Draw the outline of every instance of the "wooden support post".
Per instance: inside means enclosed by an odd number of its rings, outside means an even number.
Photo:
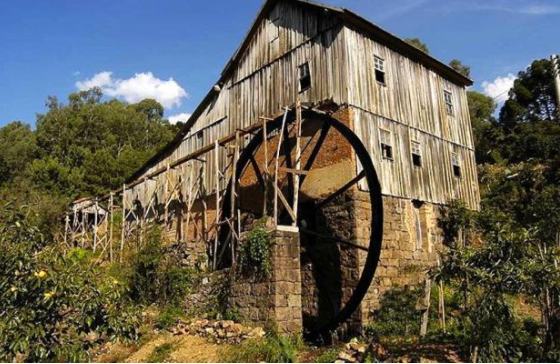
[[[265,119],[263,122],[263,126],[262,130],[263,134],[264,161],[264,169],[263,167],[264,175],[264,188],[263,209],[263,216],[267,216],[268,213],[267,208],[268,195],[269,177],[270,175],[268,167],[268,151],[267,122]]]
[[[123,184],[122,191],[122,221],[121,234],[120,251],[120,255],[119,260],[122,264],[123,260],[123,254],[125,237],[126,219],[127,219],[126,212],[126,186],[127,185]]]
[[[64,239],[64,243],[67,247],[68,246],[67,239],[68,232],[70,227],[69,221],[69,217],[68,212],[65,216],[65,222]]]
[[[202,235],[202,239],[207,243],[209,242],[208,235],[208,204],[207,197],[208,197],[205,185],[206,163],[202,163],[200,177],[197,181],[200,185],[200,196],[202,201],[203,209]]]
[[[230,214],[231,217],[236,217],[237,202],[238,192],[238,184],[236,179],[237,173],[237,164],[239,159],[240,137],[240,133],[238,130],[236,133],[235,146],[232,164],[232,176],[231,180],[232,185],[231,190],[231,198],[230,205],[231,203]],[[231,228],[233,231],[231,239],[231,255],[232,263],[235,263],[235,247],[237,243],[236,239],[239,235],[241,231],[235,232],[237,225],[235,222],[231,224]]]
[[[76,236],[79,228],[79,222],[77,216],[77,211],[75,205],[73,208],[73,212],[72,231],[72,245],[75,246],[77,245],[77,240]]]
[[[296,138],[296,153],[295,160],[296,158],[295,168],[298,172],[301,168],[301,127],[302,121],[301,104],[299,99],[296,104],[296,122],[295,126]],[[297,220],[298,212],[299,192],[300,182],[300,173],[292,173],[293,183],[293,205],[292,209],[294,213],[294,220],[292,226],[297,226],[298,222]]]
[[[216,139],[215,143],[214,158],[215,166],[214,164],[215,174],[215,190],[216,188],[215,195],[216,202],[215,215],[215,233],[213,253],[213,269],[216,270],[217,266],[218,244],[218,226],[220,214],[220,186],[219,163],[219,143]]]
[[[112,192],[110,193],[109,206],[109,218],[108,222],[109,226],[109,254],[110,262],[113,262],[114,257],[113,254],[113,235],[114,213],[114,193]]]
[[[445,304],[444,295],[443,284],[441,281],[439,284],[439,307],[440,319],[441,327],[444,333],[446,333],[446,323]]]
[[[422,314],[420,332],[420,337],[425,337],[427,333],[428,326],[429,320],[430,300],[431,290],[431,279],[427,277],[425,282],[424,295],[422,302]]]
[[[168,203],[167,203],[169,196],[169,184],[170,170],[170,166],[171,165],[167,164],[167,170],[165,182],[164,187],[164,192],[163,196],[164,204],[164,223],[165,227],[167,227],[168,219]]]
[[[278,190],[279,192],[278,184],[279,164],[279,160],[280,152],[283,140],[283,132],[285,128],[289,109],[285,107],[285,111],[281,126],[281,128],[279,132],[277,149],[275,157],[275,161],[274,184],[274,223],[276,227],[278,224]]]
[[[97,248],[98,238],[98,211],[99,207],[98,203],[98,199],[96,197],[94,206],[95,210],[94,215],[93,234],[93,251],[95,252]]]
[[[86,238],[87,231],[86,231],[88,223],[88,214],[83,212],[85,211],[83,209],[82,212],[82,235],[81,248],[83,249],[85,248]]]

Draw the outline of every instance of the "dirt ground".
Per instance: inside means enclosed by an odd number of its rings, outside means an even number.
[[[200,337],[189,335],[174,336],[166,334],[157,337],[140,346],[133,346],[115,345],[109,348],[108,352],[98,357],[95,361],[100,362],[150,363],[156,358],[157,362],[184,363],[213,363],[221,361],[220,353],[227,349],[228,345],[224,344],[217,345],[209,342],[205,339]],[[158,350],[160,348],[159,356],[155,356]]]

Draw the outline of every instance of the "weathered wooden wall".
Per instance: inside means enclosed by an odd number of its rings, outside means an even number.
[[[330,99],[339,104],[348,103],[354,110],[354,125],[356,132],[368,147],[380,176],[384,194],[436,203],[444,203],[452,199],[460,198],[476,209],[479,202],[473,141],[465,88],[449,81],[422,65],[378,43],[365,34],[348,26],[331,13],[309,8],[295,3],[280,1],[258,26],[249,44],[229,76],[198,118],[178,148],[166,155],[144,173],[150,173],[218,139],[257,122],[259,117],[277,115],[283,106],[294,104],[298,100],[316,103]],[[395,158],[392,162],[381,160],[378,133],[379,126],[392,131]],[[214,156],[209,153],[205,165],[204,190],[209,194],[216,190]],[[412,136],[422,144],[423,166],[420,170],[411,166],[409,142]],[[298,66],[309,61],[312,81],[311,89],[299,93]],[[375,54],[386,61],[386,86],[375,82],[373,60]],[[450,159],[452,150],[461,156],[463,177],[454,178]],[[444,89],[452,93],[455,112],[453,116],[447,115],[443,96]],[[220,148],[220,169],[224,168],[227,150]],[[178,168],[170,172],[175,180],[185,170]],[[140,193],[144,187],[140,185],[135,188]]]
[[[369,150],[380,177],[383,193],[390,196],[407,198],[442,204],[454,199],[463,199],[472,209],[479,206],[479,196],[473,139],[465,87],[450,82],[424,66],[380,44],[358,31],[345,26],[344,32],[347,66],[348,102],[354,109],[354,129]],[[379,129],[391,130],[394,159],[390,161],[381,157]],[[382,84],[376,81],[374,71],[374,56],[385,59],[386,83]],[[422,168],[412,166],[410,140],[420,142],[422,153]],[[463,177],[458,178],[453,175],[451,153],[459,153]],[[445,111],[444,90],[450,92],[453,99],[454,112],[451,116]]]

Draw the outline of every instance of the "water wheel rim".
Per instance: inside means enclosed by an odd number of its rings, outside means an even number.
[[[313,109],[304,109],[302,113],[302,121],[310,118],[323,121],[342,135],[355,151],[356,158],[360,163],[368,188],[367,192],[370,200],[370,210],[371,214],[369,243],[365,262],[359,279],[350,297],[339,311],[327,322],[318,328],[311,331],[308,336],[313,339],[328,335],[349,319],[359,307],[366,295],[373,282],[379,261],[382,248],[383,228],[383,202],[379,178],[369,153],[359,137],[345,124],[328,113]],[[250,164],[253,154],[263,142],[263,133],[254,134],[252,139],[240,155],[237,165],[235,180],[239,181],[245,171],[246,166]],[[223,201],[224,205],[222,209],[227,218],[230,210],[229,206],[233,184],[230,179]],[[267,122],[268,134],[281,128],[283,116]],[[295,111],[290,111],[287,116],[292,122],[295,118]]]

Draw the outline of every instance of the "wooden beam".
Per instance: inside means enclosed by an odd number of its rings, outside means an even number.
[[[295,168],[290,168],[282,167],[279,169],[285,172],[297,175],[306,175],[310,172],[308,171]]]
[[[276,184],[274,185],[277,196],[280,200],[290,215],[292,219],[292,220],[297,222],[297,218],[294,212],[290,206],[290,205],[284,196],[282,192]]]

